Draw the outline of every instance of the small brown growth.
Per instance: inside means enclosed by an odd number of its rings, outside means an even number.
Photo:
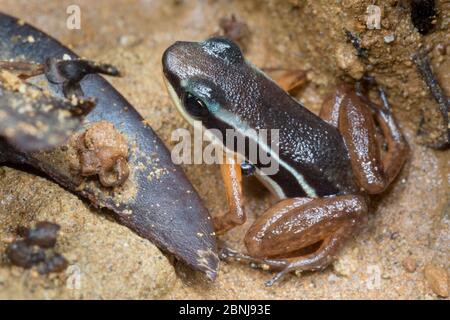
[[[128,156],[128,146],[124,136],[119,133],[114,127],[112,123],[105,121],[101,121],[91,125],[78,139],[76,147],[79,155],[79,164],[77,169],[82,176],[89,176],[98,175],[101,184],[106,187],[112,187],[122,185],[127,179],[129,175],[129,169],[127,160]]]

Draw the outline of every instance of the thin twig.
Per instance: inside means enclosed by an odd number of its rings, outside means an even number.
[[[443,91],[441,87],[432,70],[429,58],[426,51],[422,51],[413,55],[412,59],[416,66],[420,74],[427,85],[438,105],[443,118],[447,128],[447,145],[449,142],[449,128],[448,124],[449,118],[448,111],[449,113],[449,100]]]

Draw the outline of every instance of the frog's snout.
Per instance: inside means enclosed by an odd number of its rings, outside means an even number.
[[[183,67],[182,63],[185,57],[189,56],[189,42],[177,41],[166,49],[163,54],[162,59],[163,70],[166,76],[169,74],[175,74],[178,69]]]

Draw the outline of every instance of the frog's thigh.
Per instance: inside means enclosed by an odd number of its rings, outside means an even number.
[[[382,192],[386,188],[388,184],[384,174],[383,165],[381,158],[381,151],[377,139],[376,126],[370,109],[360,102],[356,97],[346,97],[340,110],[339,115],[339,130],[343,137],[347,147],[355,178],[359,186],[369,193],[373,194]]]
[[[336,91],[326,97],[323,102],[322,106],[319,113],[320,118],[334,127],[338,127],[339,123],[339,115],[342,105],[343,100],[346,95],[348,90],[344,87],[338,87]]]
[[[284,273],[295,269],[306,270],[320,269],[325,267],[331,262],[342,245],[358,224],[367,211],[367,205],[363,196],[345,195],[322,198],[295,198],[283,200],[269,209],[251,226],[245,238],[245,243],[250,256],[254,258],[259,259],[273,269],[282,269]],[[314,252],[302,255],[299,251],[314,244],[321,244]]]
[[[376,194],[382,192],[389,185],[399,172],[405,162],[408,148],[405,139],[398,128],[390,110],[379,109],[375,110],[375,114],[387,143],[388,148],[386,154],[382,157],[378,139],[377,138],[377,131],[372,112],[356,95],[349,95],[343,100],[339,115],[339,129],[345,141],[349,154],[354,174],[358,185],[371,194]]]
[[[217,233],[223,233],[238,225],[242,225],[246,220],[246,216],[244,210],[244,202],[242,192],[242,171],[240,165],[233,159],[227,158],[227,162],[221,165],[221,172],[227,196],[227,200],[229,208],[228,212],[223,215],[218,217],[214,217],[214,225]]]

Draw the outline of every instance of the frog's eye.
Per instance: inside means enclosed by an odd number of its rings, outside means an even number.
[[[240,63],[244,61],[244,59],[241,50],[237,44],[231,40],[227,38],[223,37],[214,37],[207,40],[202,43],[203,48],[206,52],[215,56],[227,62],[232,63]]]
[[[208,109],[202,100],[196,97],[187,91],[184,96],[184,101],[183,101],[186,111],[193,117],[197,119],[201,119],[206,117],[209,113]]]

